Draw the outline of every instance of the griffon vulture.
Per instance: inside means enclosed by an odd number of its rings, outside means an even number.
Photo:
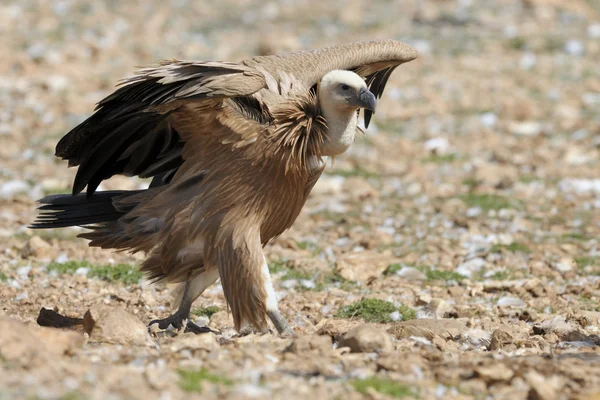
[[[182,283],[183,293],[178,310],[167,318],[156,321],[161,329],[183,326],[189,317],[191,305],[205,289],[219,278],[237,330],[249,324],[261,331],[267,330],[267,316],[280,333],[294,334],[279,311],[263,247],[292,225],[325,167],[324,158],[344,153],[355,139],[359,110],[363,109],[365,127],[369,122],[390,75],[397,66],[416,58],[416,50],[396,40],[351,43],[316,50],[253,58],[238,62],[168,61],[154,67],[142,69],[97,105],[95,113],[63,137],[56,146],[56,155],[78,167],[71,194],[50,195],[40,200],[40,213],[32,228],[86,227],[91,231],[78,235],[90,240],[89,245],[148,254],[140,269],[151,279]],[[147,190],[96,191],[100,183],[116,174],[153,179]],[[207,330],[187,322],[187,330],[201,332]]]

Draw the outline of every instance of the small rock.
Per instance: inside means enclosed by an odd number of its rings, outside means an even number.
[[[480,367],[475,370],[476,374],[487,383],[489,384],[497,382],[504,382],[509,381],[514,376],[514,372],[509,368],[505,365],[501,363],[496,363],[494,364]]]
[[[524,122],[511,122],[509,125],[509,131],[513,134],[519,136],[536,136],[542,133],[543,126],[540,122],[534,121],[526,121]]]
[[[509,306],[516,307],[521,307],[525,305],[525,303],[520,298],[511,296],[505,296],[498,299],[497,304],[498,306],[505,307]]]
[[[600,38],[600,23],[592,23],[594,24],[590,24],[587,29],[588,36],[591,38]]]
[[[486,163],[479,165],[475,171],[474,179],[482,185],[491,188],[506,188],[512,186],[517,179],[518,179],[519,173],[518,169],[514,166],[510,165],[504,165],[492,163]]]
[[[429,304],[432,300],[432,298],[430,294],[426,293],[419,295],[416,300],[416,305],[419,306],[425,305]]]
[[[492,112],[487,112],[480,115],[480,124],[484,126],[490,128],[496,125],[498,118],[496,114]]]
[[[446,155],[452,153],[450,147],[448,139],[443,137],[433,138],[428,140],[424,143],[424,147],[427,152],[437,155]]]
[[[585,52],[585,47],[583,43],[581,41],[577,40],[568,40],[565,45],[565,50],[569,55],[576,56],[582,56]]]
[[[325,354],[330,352],[333,348],[332,340],[330,336],[322,335],[311,335],[309,336],[303,336],[296,339],[295,338],[294,342],[285,350],[293,353],[301,355],[313,350],[317,350],[321,354]]]
[[[490,350],[494,351],[502,349],[513,344],[514,340],[513,336],[511,332],[504,328],[497,328],[492,334],[490,346]]]
[[[36,327],[28,326],[15,319],[4,317],[0,317],[0,357],[3,361],[12,363],[26,367],[27,369],[52,363],[52,365],[57,366],[58,357],[65,355],[74,354],[76,350],[83,345],[84,339],[82,334],[72,331],[58,330],[50,328]]]
[[[562,179],[558,184],[559,189],[564,193],[587,194],[600,194],[600,179]]]
[[[146,344],[147,334],[147,326],[135,316],[131,314],[119,307],[112,307],[104,305],[94,305],[84,314],[84,327],[86,331],[94,341],[98,341],[110,343],[142,345]]]
[[[219,344],[215,336],[211,331],[207,333],[199,334],[198,335],[190,333],[182,335],[176,338],[174,342],[171,346],[171,351],[175,352],[179,352],[183,350],[187,350],[192,351],[201,350],[209,352],[218,348]]]
[[[399,271],[398,271],[396,275],[410,281],[422,281],[427,279],[426,274],[421,271],[413,267],[404,267]]]
[[[393,351],[393,344],[391,338],[388,334],[372,325],[367,324],[363,324],[348,332],[339,340],[339,347],[349,347],[353,353],[368,353],[375,352],[381,354],[387,354]]]
[[[357,253],[348,253],[341,256],[337,259],[336,266],[336,272],[344,279],[352,281],[366,282],[375,277],[380,277],[389,264],[390,258],[373,251],[364,251]]]
[[[549,378],[542,375],[534,370],[530,370],[524,375],[525,379],[531,387],[527,398],[531,400],[552,400],[557,399],[564,385],[564,383],[561,378],[557,376],[553,376]]]
[[[537,58],[535,54],[530,52],[524,52],[521,57],[519,61],[519,65],[521,69],[526,70],[530,70],[536,66],[537,62]]]
[[[433,299],[426,308],[430,312],[431,312],[436,319],[442,319],[446,318],[455,311],[452,305],[448,304],[445,300],[441,299]]]
[[[458,319],[435,319],[425,318],[423,319],[418,319],[398,322],[386,331],[399,339],[409,338],[413,336],[422,337],[431,340],[438,335],[446,340],[451,340],[451,339],[467,329],[466,321]]]
[[[533,335],[545,335],[550,333],[554,333],[559,337],[565,336],[571,332],[578,330],[571,322],[567,321],[564,316],[558,316],[551,319],[543,321],[537,324],[533,324]]]
[[[561,272],[567,272],[573,270],[573,267],[575,264],[574,260],[570,258],[562,258],[557,262],[553,263],[553,268],[558,271]]]
[[[33,256],[37,258],[53,258],[56,254],[55,249],[48,243],[44,240],[37,236],[31,237],[23,248],[22,253],[22,257],[27,258]]]
[[[485,267],[486,263],[485,259],[479,258],[473,258],[473,259],[466,261],[461,264],[456,268],[456,272],[466,277],[471,278],[475,272],[476,273],[480,271]]]
[[[20,180],[10,180],[0,185],[0,198],[9,200],[20,194],[23,194],[28,192],[30,188],[29,184],[27,182]]]

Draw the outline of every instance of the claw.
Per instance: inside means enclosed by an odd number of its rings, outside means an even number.
[[[176,329],[180,329],[185,326],[185,333],[190,332],[196,334],[206,333],[211,332],[215,332],[206,326],[201,327],[192,322],[187,318],[176,313],[166,318],[153,320],[148,324],[149,329],[153,324],[158,324],[159,329],[164,330],[168,329],[170,325],[171,326]]]

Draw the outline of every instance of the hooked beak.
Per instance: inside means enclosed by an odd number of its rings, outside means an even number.
[[[376,106],[377,101],[375,95],[366,88],[361,88],[359,92],[358,101],[356,105],[362,108],[375,112]]]

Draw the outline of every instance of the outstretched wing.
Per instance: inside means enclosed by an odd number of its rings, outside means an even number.
[[[393,40],[379,40],[375,41],[356,42],[309,51],[303,51],[287,54],[258,57],[245,61],[244,64],[264,71],[276,81],[281,82],[283,78],[282,73],[290,73],[307,87],[314,87],[326,73],[335,69],[350,70],[365,78],[370,91],[380,99],[390,75],[397,66],[417,58],[417,51],[407,44]],[[365,126],[368,126],[373,113],[365,109]]]
[[[73,186],[73,194],[80,193],[87,185],[87,195],[91,195],[102,181],[116,174],[123,174],[128,176],[155,177],[153,184],[167,183],[183,162],[182,153],[185,142],[177,128],[179,118],[185,118],[185,112],[177,112],[193,103],[195,109],[218,109],[224,100],[232,99],[235,104],[240,103],[239,110],[250,108],[245,104],[253,100],[245,99],[265,86],[265,76],[250,67],[233,63],[209,62],[171,61],[155,67],[143,69],[135,76],[124,81],[121,87],[100,102],[94,114],[63,137],[56,147],[56,155],[69,161],[69,166],[79,166]]]

